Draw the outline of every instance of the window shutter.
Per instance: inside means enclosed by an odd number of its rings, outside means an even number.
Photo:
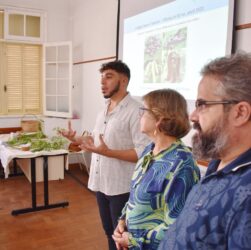
[[[23,97],[23,104],[24,112],[27,113],[31,113],[35,114],[40,113],[41,101],[41,62],[41,56],[42,50],[41,52],[41,47],[36,45],[24,45],[23,48],[23,92],[25,93]]]
[[[6,72],[7,94],[7,113],[10,114],[18,114],[22,113],[22,98],[23,94],[22,83],[22,49],[21,45],[17,44],[6,44]]]
[[[5,47],[6,55],[6,72],[7,94],[7,114],[23,114],[27,113],[34,114],[41,114],[41,67],[42,62],[41,58],[42,50],[40,45],[6,43]]]

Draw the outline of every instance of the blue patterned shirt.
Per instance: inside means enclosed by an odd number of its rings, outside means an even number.
[[[122,213],[126,220],[127,227],[129,234],[130,249],[157,249],[161,239],[164,237],[164,233],[168,227],[179,215],[185,203],[186,197],[194,185],[199,181],[200,173],[189,149],[179,140],[178,140],[167,149],[162,151],[156,156],[152,156],[153,143],[147,146],[137,164],[134,174],[132,178],[130,196],[129,200]]]
[[[188,197],[184,208],[178,219],[168,230],[163,240],[160,245],[159,250],[196,250],[228,250],[251,250],[251,148],[232,162],[222,169],[217,172],[217,168],[220,162],[219,160],[215,160],[210,163],[205,177],[193,188]]]

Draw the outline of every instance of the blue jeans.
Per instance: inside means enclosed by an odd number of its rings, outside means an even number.
[[[116,246],[115,243],[112,238],[113,232],[117,225],[118,219],[121,215],[121,212],[126,202],[128,201],[129,197],[129,193],[127,193],[119,195],[110,196],[100,192],[97,192],[96,195],[100,215],[104,231],[105,231],[108,240],[109,250],[116,250]]]

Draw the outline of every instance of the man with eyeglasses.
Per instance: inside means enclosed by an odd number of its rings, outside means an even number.
[[[188,197],[182,212],[174,224],[170,226],[163,240],[160,245],[159,249],[179,250],[198,249],[202,250],[217,249],[233,249],[251,250],[251,54],[239,53],[234,55],[213,60],[203,68],[201,80],[198,89],[198,98],[196,102],[196,108],[190,117],[197,131],[193,137],[193,152],[196,158],[211,160],[204,178],[193,188]]]

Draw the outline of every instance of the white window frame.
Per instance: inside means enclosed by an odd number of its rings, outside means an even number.
[[[46,24],[45,26],[46,18],[46,14],[44,11],[36,10],[32,10],[19,8],[7,7],[1,7],[0,5],[0,9],[4,9],[4,40],[31,42],[42,43],[46,40],[45,34],[46,34],[45,30]],[[9,15],[12,14],[18,14],[26,16],[28,15],[31,16],[35,16],[40,17],[40,37],[35,37],[25,36],[25,29],[26,25],[25,24],[26,20],[24,17],[24,36],[20,36],[12,35],[8,34],[9,30]]]
[[[69,42],[62,42],[44,43],[43,46],[43,115],[66,118],[72,118],[72,42],[68,41]],[[68,112],[66,112],[58,111],[58,102],[56,102],[56,109],[55,111],[49,110],[47,108],[47,104],[46,97],[50,95],[47,95],[46,83],[46,80],[50,80],[50,78],[46,78],[46,64],[49,63],[56,63],[54,64],[63,63],[67,63],[69,66],[68,70],[68,74],[69,78],[63,79],[64,80],[68,79],[68,104],[69,104],[68,108]],[[69,60],[67,61],[58,61],[60,60],[52,61],[48,61],[46,58],[46,48],[51,47],[59,47],[62,46],[68,46],[69,48]],[[58,72],[55,74],[57,74],[55,78],[53,78],[57,83],[55,84],[58,84],[58,80],[60,80],[60,78],[58,78]],[[58,90],[56,90],[56,97],[57,99],[60,95],[58,94]],[[58,54],[56,57],[58,58]]]

